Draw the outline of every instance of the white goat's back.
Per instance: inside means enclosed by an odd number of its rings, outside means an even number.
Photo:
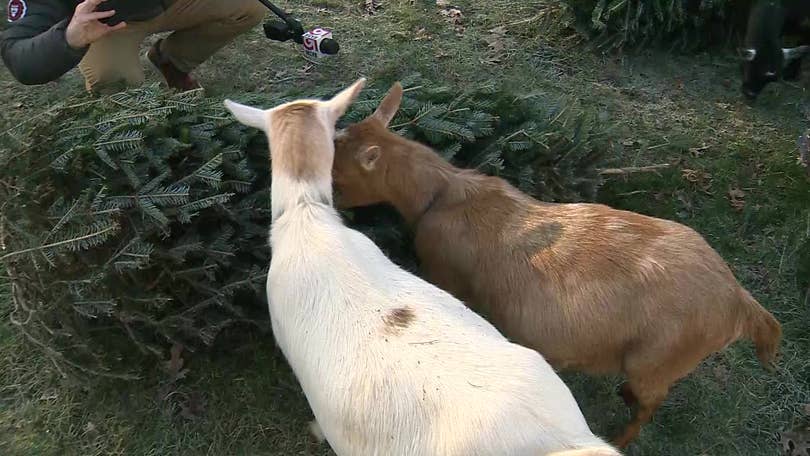
[[[587,446],[607,446],[591,433],[570,391],[538,353],[508,342],[494,327],[447,293],[396,266],[365,236],[344,226],[330,205],[315,203],[288,209],[274,224],[271,237],[273,253],[267,289],[274,332],[280,346],[292,366],[326,438],[339,455],[538,455],[557,450]]]

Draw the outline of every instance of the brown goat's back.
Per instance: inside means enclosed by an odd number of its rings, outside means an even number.
[[[593,374],[616,373],[627,374],[634,399],[653,411],[666,396],[670,385],[693,370],[704,358],[745,336],[754,341],[760,359],[769,367],[778,348],[780,334],[779,323],[742,288],[725,262],[697,232],[681,224],[595,204],[552,204],[538,202],[522,194],[500,179],[481,176],[458,176],[416,225],[416,248],[427,274],[434,282],[465,300],[514,340],[538,350],[558,369],[571,369]],[[618,444],[625,445],[638,431],[631,428]]]
[[[680,224],[594,204],[546,204],[525,197],[499,179],[478,177],[455,185],[475,185],[476,193],[462,204],[452,198],[471,193],[458,189],[447,189],[446,200],[438,200],[416,228],[416,248],[431,279],[464,298],[516,340],[540,350],[555,366],[599,373],[623,371],[624,353],[634,345],[648,345],[652,339],[665,348],[688,340],[721,348],[746,333],[748,311],[741,311],[740,287],[727,265],[698,233]]]

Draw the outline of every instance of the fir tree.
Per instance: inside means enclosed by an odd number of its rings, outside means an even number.
[[[713,44],[728,44],[734,42],[744,31],[752,0],[732,2],[728,0],[565,0],[578,31],[589,38],[598,49],[610,49],[664,44],[672,48],[686,49]]]
[[[211,346],[224,328],[244,323],[266,327],[265,276],[271,255],[266,242],[270,219],[270,179],[266,138],[260,132],[241,126],[225,113],[220,100],[204,98],[199,91],[176,95],[148,87],[93,100],[76,99],[57,104],[43,115],[0,137],[0,193],[4,201],[0,213],[0,257],[10,275],[14,307],[10,315],[13,325],[65,370],[132,378],[132,346],[144,354],[160,356],[174,342],[190,348]],[[431,85],[416,76],[403,81],[407,92],[393,127],[398,133],[430,144],[454,164],[505,177],[530,194],[546,200],[573,201],[593,199],[600,182],[598,163],[608,144],[603,131],[587,116],[574,108],[536,94],[520,95],[488,84],[460,93],[453,87]],[[345,214],[347,220],[365,232],[404,267],[417,270],[408,237],[391,210],[372,208]],[[378,85],[368,88],[342,122],[358,121],[373,111],[389,86]],[[254,97],[248,102],[268,107],[298,97],[292,93],[276,98]],[[330,96],[333,89],[306,96]]]

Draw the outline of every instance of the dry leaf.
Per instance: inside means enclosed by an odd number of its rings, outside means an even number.
[[[810,173],[810,138],[807,133],[806,133],[799,137],[799,152],[798,163],[805,168],[809,175]]]
[[[501,62],[501,58],[505,53],[506,49],[505,42],[505,38],[508,30],[504,26],[500,26],[493,29],[489,30],[489,34],[483,39],[487,42],[488,48],[488,56],[484,61],[484,63],[491,64],[496,64]]]
[[[381,4],[380,0],[364,0],[364,9],[366,13],[366,14],[371,15],[375,14],[379,8],[380,8]]]
[[[166,370],[169,376],[169,382],[173,383],[185,377],[189,369],[183,369],[184,362],[181,356],[184,347],[178,343],[172,345],[170,352],[170,359],[166,364]]]
[[[739,211],[743,209],[745,205],[745,192],[739,189],[735,188],[731,188],[728,192],[729,201],[734,209]]]
[[[420,28],[415,32],[414,37],[413,36],[414,41],[429,41],[433,39],[432,35],[429,34],[425,28]]]
[[[457,35],[461,35],[465,31],[465,27],[463,25],[463,14],[461,10],[455,7],[451,7],[438,12],[443,16],[448,23],[453,26],[455,31]]]
[[[95,432],[97,428],[96,427],[93,422],[87,422],[84,428],[83,427],[83,431],[85,434]]]
[[[710,148],[710,146],[706,145],[704,145],[700,147],[689,148],[689,151],[691,155],[695,158],[697,158],[701,156],[704,152]]]
[[[810,453],[810,432],[804,432],[800,430],[789,432],[780,432],[780,442],[784,456],[804,456]]]
[[[449,1],[447,0],[436,0],[436,5],[440,7],[445,7],[449,5]]]
[[[703,191],[707,193],[711,193],[712,178],[711,174],[705,172],[701,170],[686,169],[682,169],[682,177],[689,182],[693,184],[698,188]]]

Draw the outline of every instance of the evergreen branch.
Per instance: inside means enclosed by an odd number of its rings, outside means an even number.
[[[141,182],[135,171],[132,167],[133,163],[125,160],[121,160],[119,166],[129,181],[130,185],[133,189],[137,189],[141,187]]]
[[[132,195],[121,195],[108,197],[107,201],[116,206],[124,208],[134,207],[137,204],[152,204],[158,206],[178,206],[187,204],[188,198],[190,194],[190,188],[185,185],[174,184],[171,186],[160,189],[160,193],[147,193]]]
[[[90,209],[93,211],[97,211],[101,206],[106,194],[107,186],[102,185],[90,205]]]
[[[183,259],[188,253],[201,251],[203,248],[202,242],[196,241],[179,245],[172,248],[168,250],[168,255],[179,259]]]
[[[170,171],[166,170],[154,178],[146,184],[140,188],[138,192],[139,196],[149,193],[153,191],[165,180],[170,176]]]
[[[651,172],[656,173],[661,170],[668,169],[671,165],[667,163],[660,164],[638,167],[613,168],[599,169],[598,170],[599,175],[607,176],[626,175],[640,173],[647,173]]]
[[[102,138],[93,145],[98,150],[120,152],[142,147],[144,136],[142,132],[135,130],[129,130],[118,134],[108,139]]]
[[[407,122],[391,126],[390,129],[393,130],[397,130],[404,127],[411,125],[417,124],[421,119],[432,113],[435,107],[429,102],[413,119]]]
[[[223,154],[219,153],[201,166],[191,174],[180,180],[179,183],[185,183],[195,179],[201,180],[213,188],[217,189],[223,173],[217,169],[222,165],[223,159]]]
[[[253,187],[253,182],[248,181],[232,180],[226,180],[221,183],[224,188],[232,189],[238,193],[245,194],[249,193]]]
[[[218,204],[223,204],[228,201],[235,194],[231,193],[223,193],[225,194],[215,195],[191,202],[178,208],[180,212],[188,215],[190,221],[190,216],[199,211]]]
[[[161,229],[165,231],[168,226],[170,222],[168,218],[154,203],[145,200],[141,200],[138,205],[142,212],[150,217],[157,222]]]
[[[140,376],[133,374],[119,374],[93,369],[70,360],[61,353],[55,350],[43,342],[36,338],[25,329],[24,325],[16,325],[22,334],[31,342],[38,347],[51,359],[54,364],[58,369],[58,363],[63,363],[81,372],[92,376],[129,381],[140,380]],[[61,376],[66,377],[63,371]]]
[[[73,302],[73,307],[76,312],[85,317],[93,319],[97,319],[101,315],[110,316],[113,314],[113,310],[117,305],[114,300],[110,299],[106,300],[78,300]]]
[[[472,131],[465,127],[446,120],[435,118],[423,118],[416,122],[416,125],[423,129],[426,134],[430,134],[460,139],[470,142],[475,141],[475,136]]]
[[[115,170],[119,169],[118,166],[103,147],[95,147],[94,149],[98,157],[105,163],[110,167]]]
[[[452,161],[456,155],[461,149],[461,143],[455,143],[438,153],[447,161]]]
[[[80,199],[76,199],[71,206],[54,226],[42,242],[46,242],[57,232],[73,217],[77,207],[79,207]]]
[[[102,226],[98,227],[94,226],[90,228],[90,231],[82,235],[39,246],[8,253],[0,257],[1,262],[13,257],[28,253],[41,251],[49,249],[66,248],[75,249],[84,242],[89,242],[104,237],[114,234],[119,228],[118,224],[112,223],[106,226]]]
[[[122,114],[100,121],[95,124],[95,128],[102,131],[105,131],[117,124],[125,124],[133,126],[136,126],[144,124],[150,120],[149,113],[136,112],[138,113],[128,113]]]
[[[74,152],[76,148],[73,148],[61,154],[51,162],[50,167],[58,171],[64,171],[66,166],[70,160],[74,157]]]

